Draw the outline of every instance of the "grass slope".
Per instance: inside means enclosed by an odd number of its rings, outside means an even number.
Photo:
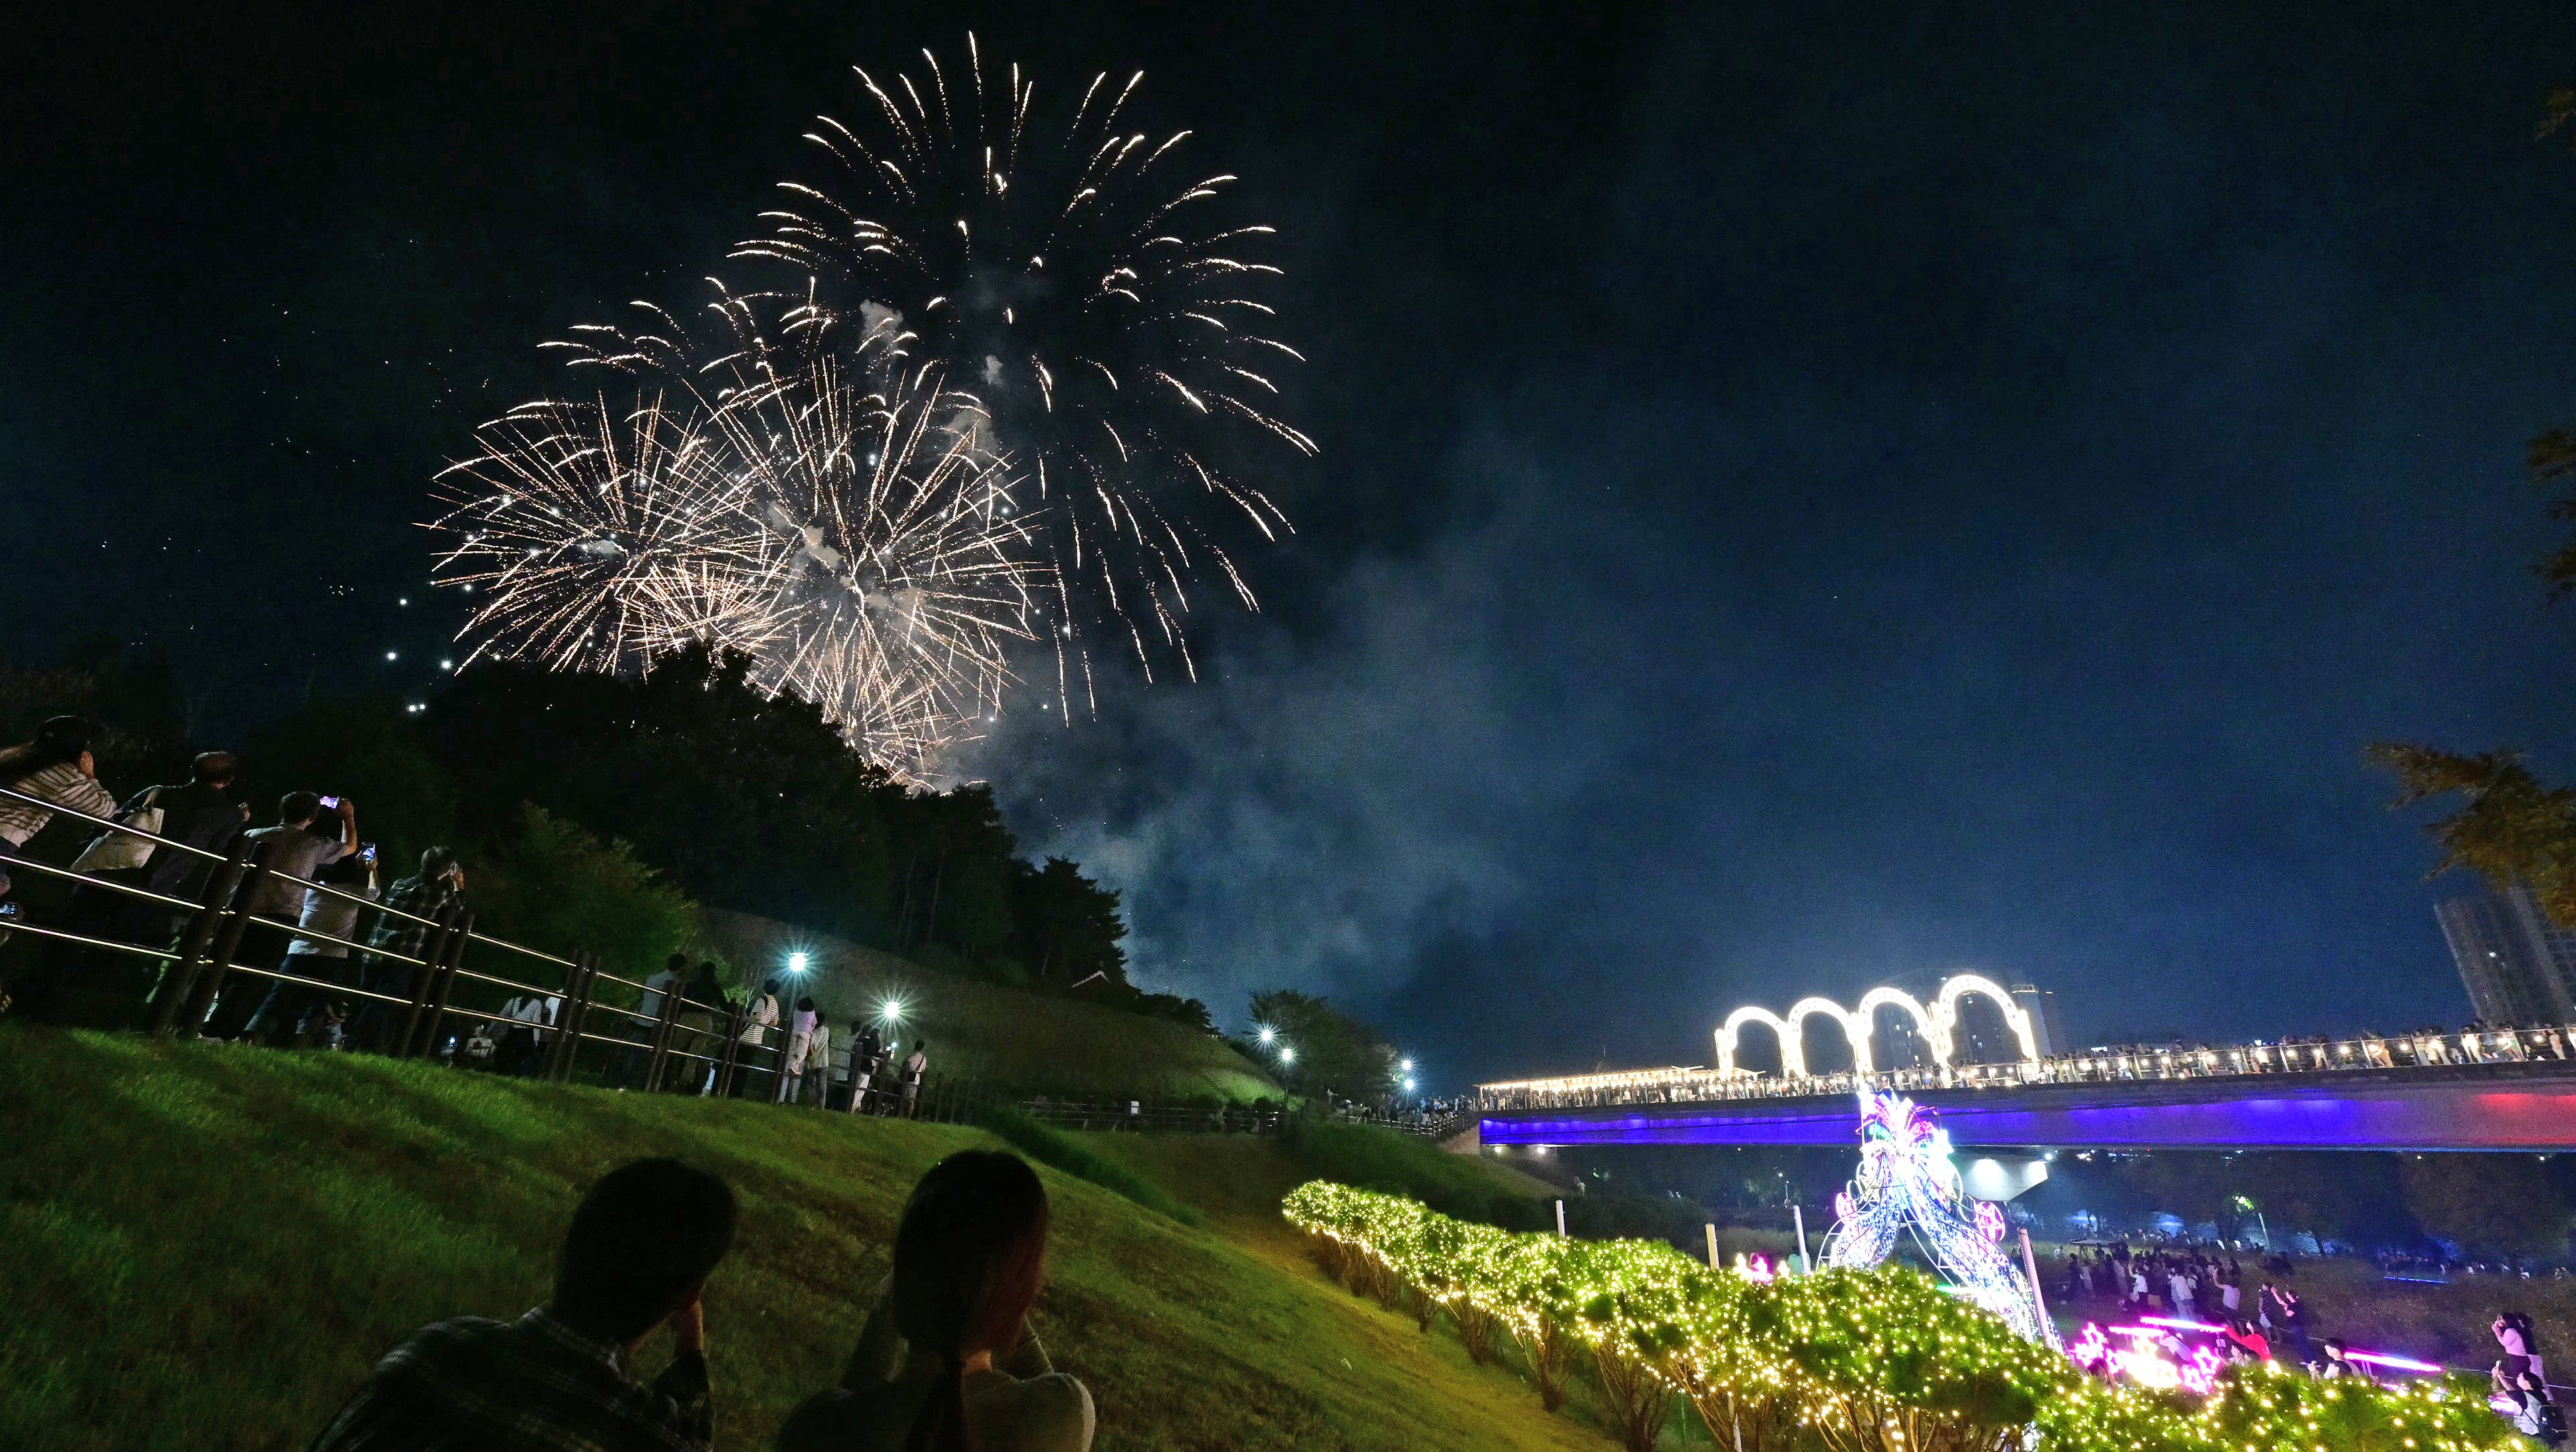
[[[553,1243],[581,1187],[638,1154],[672,1153],[726,1175],[745,1204],[739,1246],[709,1287],[709,1317],[721,1446],[759,1448],[795,1401],[832,1380],[857,1331],[903,1197],[922,1169],[955,1147],[992,1142],[979,1131],[514,1082],[350,1056],[286,1054],[0,1024],[0,1275],[12,1308],[0,1321],[0,1447],[237,1449],[300,1448],[384,1349],[421,1323],[457,1314],[513,1315],[544,1296]],[[1276,1195],[1304,1173],[1272,1145],[1247,1139],[1135,1139],[1086,1136],[1209,1217],[1193,1230],[1085,1182],[1043,1169],[1058,1210],[1052,1278],[1039,1323],[1058,1362],[1090,1383],[1102,1412],[1101,1448],[1605,1448],[1605,1440],[1563,1418],[1544,1417],[1512,1372],[1471,1366],[1455,1344],[1337,1291],[1302,1261],[1276,1215]]]
[[[791,951],[807,952],[815,968],[798,992],[811,992],[837,1034],[854,1018],[872,1018],[889,998],[905,1004],[904,1042],[927,1037],[935,1073],[987,1080],[1029,1090],[1070,1095],[1216,1098],[1242,1102],[1281,1094],[1275,1081],[1226,1043],[1178,1022],[1131,1013],[1059,994],[1044,994],[932,971],[896,957],[748,914],[706,910],[707,931],[741,963],[783,964]]]

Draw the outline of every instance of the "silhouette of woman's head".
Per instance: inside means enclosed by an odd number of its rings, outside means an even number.
[[[1015,1346],[1042,1283],[1050,1209],[1043,1185],[1027,1163],[1006,1152],[973,1150],[950,1155],[924,1175],[906,1205],[896,1236],[890,1298],[896,1326],[917,1355],[937,1356],[944,1363],[941,1377],[915,1422],[907,1448],[966,1449],[961,1365],[978,1352],[1007,1353]]]

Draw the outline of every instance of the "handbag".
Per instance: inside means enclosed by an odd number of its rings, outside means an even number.
[[[110,829],[102,832],[88,843],[72,864],[71,871],[92,874],[107,871],[132,869],[143,867],[158,844],[149,838]],[[164,823],[164,811],[157,803],[159,789],[155,788],[137,805],[116,818],[119,823],[146,833],[158,834]]]

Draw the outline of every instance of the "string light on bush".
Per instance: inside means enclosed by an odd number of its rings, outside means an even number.
[[[2063,1356],[2016,1332],[2002,1319],[1902,1265],[1832,1269],[1764,1281],[1707,1267],[1662,1242],[1578,1240],[1456,1221],[1401,1198],[1315,1180],[1291,1192],[1282,1207],[1327,1271],[1355,1292],[1412,1315],[1426,1331],[1445,1313],[1475,1360],[1488,1359],[1498,1330],[1519,1344],[1545,1407],[1557,1406],[1576,1357],[1591,1357],[1609,1417],[1631,1448],[1654,1447],[1673,1397],[1688,1401],[1720,1446],[1767,1452],[1821,1444],[1841,1452],[1910,1452],[1924,1447],[2014,1452],[2267,1452],[2292,1448],[2353,1452],[2508,1452],[2527,1447],[2484,1403],[2483,1385],[2465,1377],[2384,1387],[2363,1379],[2324,1381],[2267,1364],[2222,1368],[2213,1354],[2188,1353],[2172,1363],[2171,1389],[2105,1384],[2077,1366],[2107,1360],[2112,1338],[2092,1325]]]

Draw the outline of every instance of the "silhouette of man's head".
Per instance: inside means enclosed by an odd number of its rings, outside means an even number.
[[[729,1250],[739,1215],[734,1195],[723,1180],[667,1157],[634,1161],[604,1175],[581,1200],[560,1249],[552,1311],[567,1324],[599,1339],[622,1343],[640,1337],[687,1302]]]

